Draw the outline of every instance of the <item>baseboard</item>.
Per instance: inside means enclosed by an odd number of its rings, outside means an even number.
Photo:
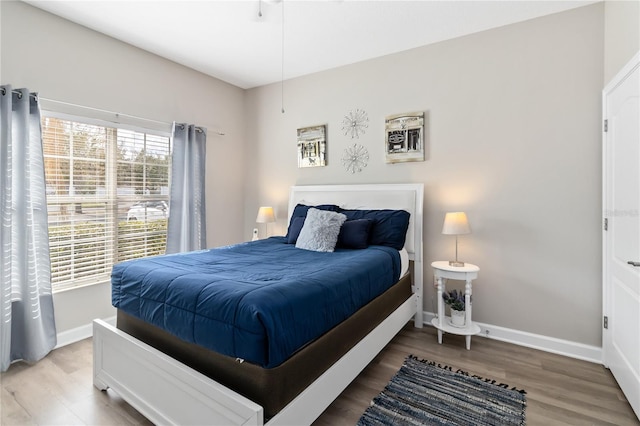
[[[483,323],[475,322],[481,327],[481,332],[479,336],[561,355],[600,364],[602,364],[602,348],[556,338],[526,332]],[[62,332],[57,335],[57,344],[55,348],[62,347],[76,342],[92,336],[93,330],[92,323],[86,325]],[[423,312],[423,324],[431,326],[431,321],[436,315],[430,312]],[[116,317],[114,316],[103,320],[111,325],[115,326],[116,321]]]
[[[57,344],[55,349],[74,343],[87,338],[92,337],[93,333],[93,325],[94,324],[90,323],[85,325],[61,332],[57,334]],[[115,326],[116,322],[116,316],[103,319],[104,321],[113,326]]]
[[[501,341],[548,352],[599,364],[602,364],[602,348],[598,347],[556,338],[502,327],[473,321],[481,327],[481,332],[478,336]],[[423,312],[423,324],[431,326],[431,321],[436,315],[430,312]]]

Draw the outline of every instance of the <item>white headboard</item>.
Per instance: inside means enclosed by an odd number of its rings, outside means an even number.
[[[288,211],[288,223],[295,206],[299,203],[308,205],[329,204],[334,204],[346,209],[401,209],[410,213],[410,220],[405,243],[405,248],[414,264],[413,273],[413,289],[416,299],[416,314],[414,320],[416,327],[423,327],[423,264],[422,260],[423,246],[422,228],[423,224],[423,204],[424,184],[368,184],[366,185],[345,185],[293,186],[290,191]]]
[[[326,185],[292,186],[290,192],[288,211],[288,223],[295,207],[298,203],[307,205],[334,204],[347,209],[391,209],[404,210],[410,213],[410,219],[405,246],[411,260],[417,260],[421,262],[422,252],[423,195],[424,191],[424,184],[368,184],[366,185]]]

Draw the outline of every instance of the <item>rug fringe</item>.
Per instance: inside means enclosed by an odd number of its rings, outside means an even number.
[[[476,375],[470,375],[469,372],[465,371],[461,369],[456,369],[455,373],[460,374],[465,376],[469,376],[497,386],[505,389],[509,389],[510,385],[503,383],[496,383],[496,380],[489,379]],[[451,366],[441,364],[434,361],[430,361],[425,359],[418,358],[416,355],[411,354],[406,357],[405,364],[407,359],[412,359],[419,362],[432,366],[436,366],[439,368],[453,372],[453,370]],[[523,389],[519,389],[515,387],[511,387],[511,391],[516,391],[524,395],[528,393]]]

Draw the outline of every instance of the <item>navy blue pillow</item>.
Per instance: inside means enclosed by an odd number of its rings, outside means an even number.
[[[400,251],[404,246],[409,223],[410,213],[403,210],[391,210],[387,209],[379,210],[341,210],[339,211],[347,216],[347,221],[362,219],[369,219],[373,221],[371,229],[369,233],[369,245],[380,245],[392,247]]]
[[[294,244],[296,243],[301,230],[304,224],[306,217],[297,216],[299,217],[292,217],[287,236],[287,244]]]
[[[286,236],[288,241],[289,241],[291,234],[291,226],[293,222],[293,219],[297,217],[301,217],[305,218],[309,209],[314,208],[321,210],[325,210],[337,212],[340,212],[340,207],[336,205],[324,205],[312,206],[301,204],[297,204],[291,216],[290,222]],[[297,234],[295,237],[294,244],[297,239]]]
[[[369,219],[358,219],[344,222],[339,232],[337,246],[339,247],[355,249],[363,249],[368,247],[369,234],[373,221]]]

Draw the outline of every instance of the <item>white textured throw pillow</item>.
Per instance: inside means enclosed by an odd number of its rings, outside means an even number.
[[[308,210],[306,218],[295,245],[298,248],[321,252],[334,252],[341,226],[347,219],[346,215],[339,213],[312,208]]]

